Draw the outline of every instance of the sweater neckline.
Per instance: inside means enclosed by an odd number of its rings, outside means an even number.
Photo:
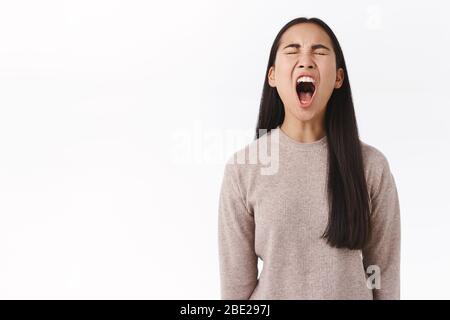
[[[279,135],[280,142],[291,146],[294,148],[301,150],[314,150],[326,148],[327,144],[327,135],[326,135],[318,140],[311,142],[305,143],[307,142],[300,142],[294,139],[289,136],[282,130],[281,130],[280,126],[278,126],[273,130],[276,130]]]

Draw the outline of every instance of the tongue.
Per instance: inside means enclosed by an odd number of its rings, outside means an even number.
[[[300,97],[300,101],[302,104],[306,104],[310,102],[312,97],[312,94],[309,92],[300,92],[299,97]]]

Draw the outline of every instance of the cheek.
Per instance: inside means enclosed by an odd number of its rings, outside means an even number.
[[[281,76],[286,73],[289,69],[290,67],[291,69],[291,64],[288,59],[282,58],[280,58],[277,63],[275,69],[279,72]]]
[[[281,62],[276,70],[277,86],[279,86],[279,89],[286,90],[286,89],[290,89],[291,85],[291,79],[292,67],[288,64],[287,63],[281,64]]]
[[[334,64],[328,64],[323,66],[321,76],[321,84],[322,88],[331,90],[335,87],[334,86],[336,78],[336,70]]]

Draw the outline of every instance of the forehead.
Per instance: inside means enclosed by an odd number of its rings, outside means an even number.
[[[331,48],[332,48],[331,40],[326,32],[319,26],[313,23],[300,23],[295,25],[288,28],[283,34],[280,40],[280,47],[284,44],[294,43],[298,43],[302,45],[309,45],[315,43],[321,43]]]

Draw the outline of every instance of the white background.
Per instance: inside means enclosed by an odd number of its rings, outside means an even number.
[[[339,39],[347,63],[362,140],[381,150],[388,158],[399,192],[402,220],[402,299],[449,299],[450,241],[449,164],[450,160],[449,83],[450,22],[444,1],[300,1],[57,1],[0,1],[0,298],[34,298],[219,299],[219,278],[217,244],[217,207],[224,162],[231,152],[252,140],[270,47],[278,30],[291,19],[301,16],[317,16],[329,24]],[[222,142],[225,131],[230,129],[250,132],[249,138],[226,150]],[[184,150],[179,138],[184,135],[191,142]]]

